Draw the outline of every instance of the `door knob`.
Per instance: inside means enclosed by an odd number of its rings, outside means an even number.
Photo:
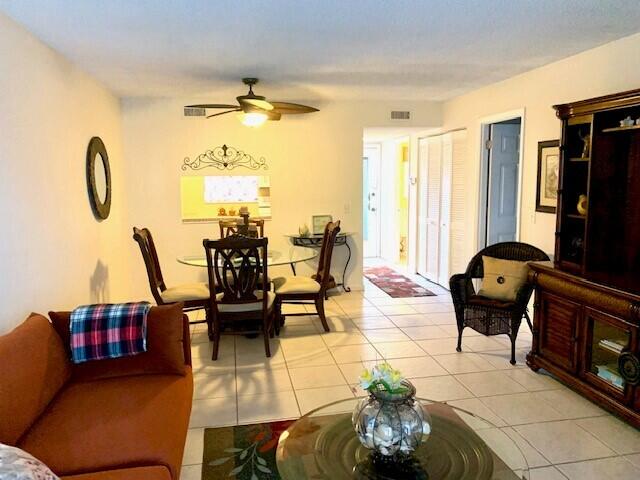
[[[375,207],[371,207],[370,210],[370,211],[375,212],[376,210],[376,208]]]

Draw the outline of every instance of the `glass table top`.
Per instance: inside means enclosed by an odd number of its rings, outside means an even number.
[[[268,249],[267,257],[268,255],[267,264],[269,267],[274,266],[299,263],[310,260],[318,256],[320,250],[312,248],[297,246],[292,246],[282,250],[272,249]],[[192,255],[182,256],[177,258],[178,262],[186,265],[207,268],[207,262],[206,257],[203,253],[199,255]]]
[[[360,399],[353,398],[332,403],[310,412],[292,424],[280,437],[276,455],[278,470],[283,480],[327,479],[336,480],[346,479],[425,480],[529,480],[528,466],[524,456],[512,438],[499,428],[478,416],[443,403],[420,399],[423,406],[430,414],[432,419],[432,432],[427,440],[402,467],[393,466],[384,468],[372,461],[371,451],[361,445],[351,424],[351,413]]]

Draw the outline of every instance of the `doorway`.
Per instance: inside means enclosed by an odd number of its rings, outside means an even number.
[[[522,151],[522,114],[509,118],[482,124],[482,149],[481,172],[478,249],[500,242],[513,241],[519,240],[521,175]]]
[[[365,144],[363,151],[363,257],[380,257],[380,182],[381,160],[381,144]]]

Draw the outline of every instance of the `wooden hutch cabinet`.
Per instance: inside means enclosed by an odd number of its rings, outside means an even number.
[[[555,106],[557,116],[562,120],[556,237],[554,262],[532,263],[530,278],[535,286],[533,344],[526,363],[534,370],[544,368],[589,398],[640,428],[640,91],[636,90],[618,94]]]

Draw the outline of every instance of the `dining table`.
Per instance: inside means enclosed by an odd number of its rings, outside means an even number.
[[[319,250],[313,248],[293,245],[282,249],[268,249],[267,256],[267,267],[272,267],[276,266],[289,265],[294,275],[296,275],[296,264],[314,259],[319,255]],[[207,261],[205,253],[180,256],[176,260],[182,264],[195,267],[207,268]]]

